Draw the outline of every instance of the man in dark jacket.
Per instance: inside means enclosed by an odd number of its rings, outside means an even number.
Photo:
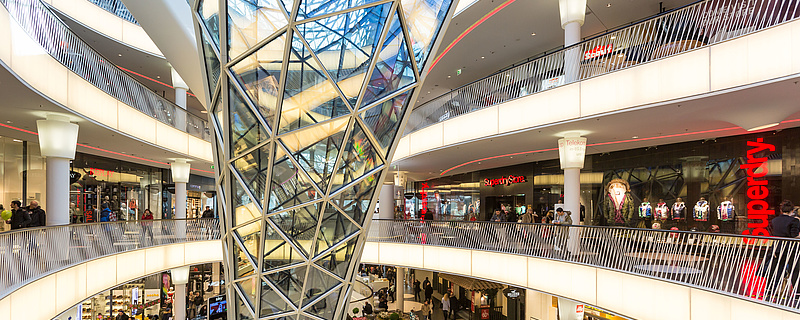
[[[778,274],[768,278],[775,278],[767,281],[781,281],[786,273],[790,274],[792,284],[797,283],[800,272],[795,262],[794,252],[790,252],[791,249],[787,244],[778,242],[773,247],[771,259],[772,270],[777,270]],[[780,206],[781,214],[770,220],[770,226],[772,230],[772,235],[775,237],[796,238],[800,233],[800,221],[790,215],[794,207],[791,201],[785,199]]]
[[[215,218],[213,210],[211,210],[210,206],[206,206],[205,209],[202,214],[202,218]]]
[[[11,229],[14,230],[21,229],[26,227],[30,224],[31,220],[30,215],[26,211],[21,208],[21,202],[17,200],[11,202],[12,213],[12,217],[7,223],[11,224]]]
[[[40,207],[38,201],[35,200],[31,201],[29,206],[28,211],[30,215],[31,221],[28,227],[42,227],[46,226],[46,214],[44,210]]]

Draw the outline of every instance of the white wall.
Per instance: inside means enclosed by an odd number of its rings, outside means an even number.
[[[800,314],[789,312],[748,301],[672,283],[594,267],[523,256],[474,250],[407,244],[366,242],[361,263],[392,265],[431,270],[483,279],[552,294],[593,305],[631,318],[664,320],[681,319],[698,320],[702,319],[731,320],[765,319],[778,320],[800,319]],[[653,309],[653,297],[663,297],[670,307]],[[532,309],[533,314],[539,314],[542,319],[552,318],[548,309],[541,307],[539,311]]]

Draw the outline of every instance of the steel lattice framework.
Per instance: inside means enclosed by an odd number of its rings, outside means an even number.
[[[191,0],[199,51],[203,53],[211,119],[215,133],[214,143],[220,214],[224,230],[226,281],[230,316],[239,319],[339,319],[345,316],[353,276],[359,260],[376,197],[385,175],[415,93],[427,71],[425,67],[452,12],[451,0]]]

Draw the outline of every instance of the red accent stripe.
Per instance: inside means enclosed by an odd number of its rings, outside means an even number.
[[[447,52],[448,52],[459,42],[468,34],[473,30],[492,16],[507,6],[516,1],[517,0],[508,0],[502,4],[485,15],[480,19],[474,23],[457,37],[454,41],[449,44],[446,48],[434,61],[431,66],[430,70],[432,70]]]

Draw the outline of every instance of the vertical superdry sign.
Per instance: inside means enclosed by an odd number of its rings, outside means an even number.
[[[767,179],[768,169],[766,151],[773,152],[776,150],[775,146],[764,142],[762,138],[758,138],[753,141],[747,141],[748,151],[747,149],[746,163],[739,166],[745,171],[747,178],[747,217],[750,221],[747,225],[747,229],[743,230],[742,234],[746,235],[767,236],[771,235],[768,229],[769,221],[769,217],[775,214],[774,210],[769,210],[769,205],[766,200],[769,195],[768,181]]]

